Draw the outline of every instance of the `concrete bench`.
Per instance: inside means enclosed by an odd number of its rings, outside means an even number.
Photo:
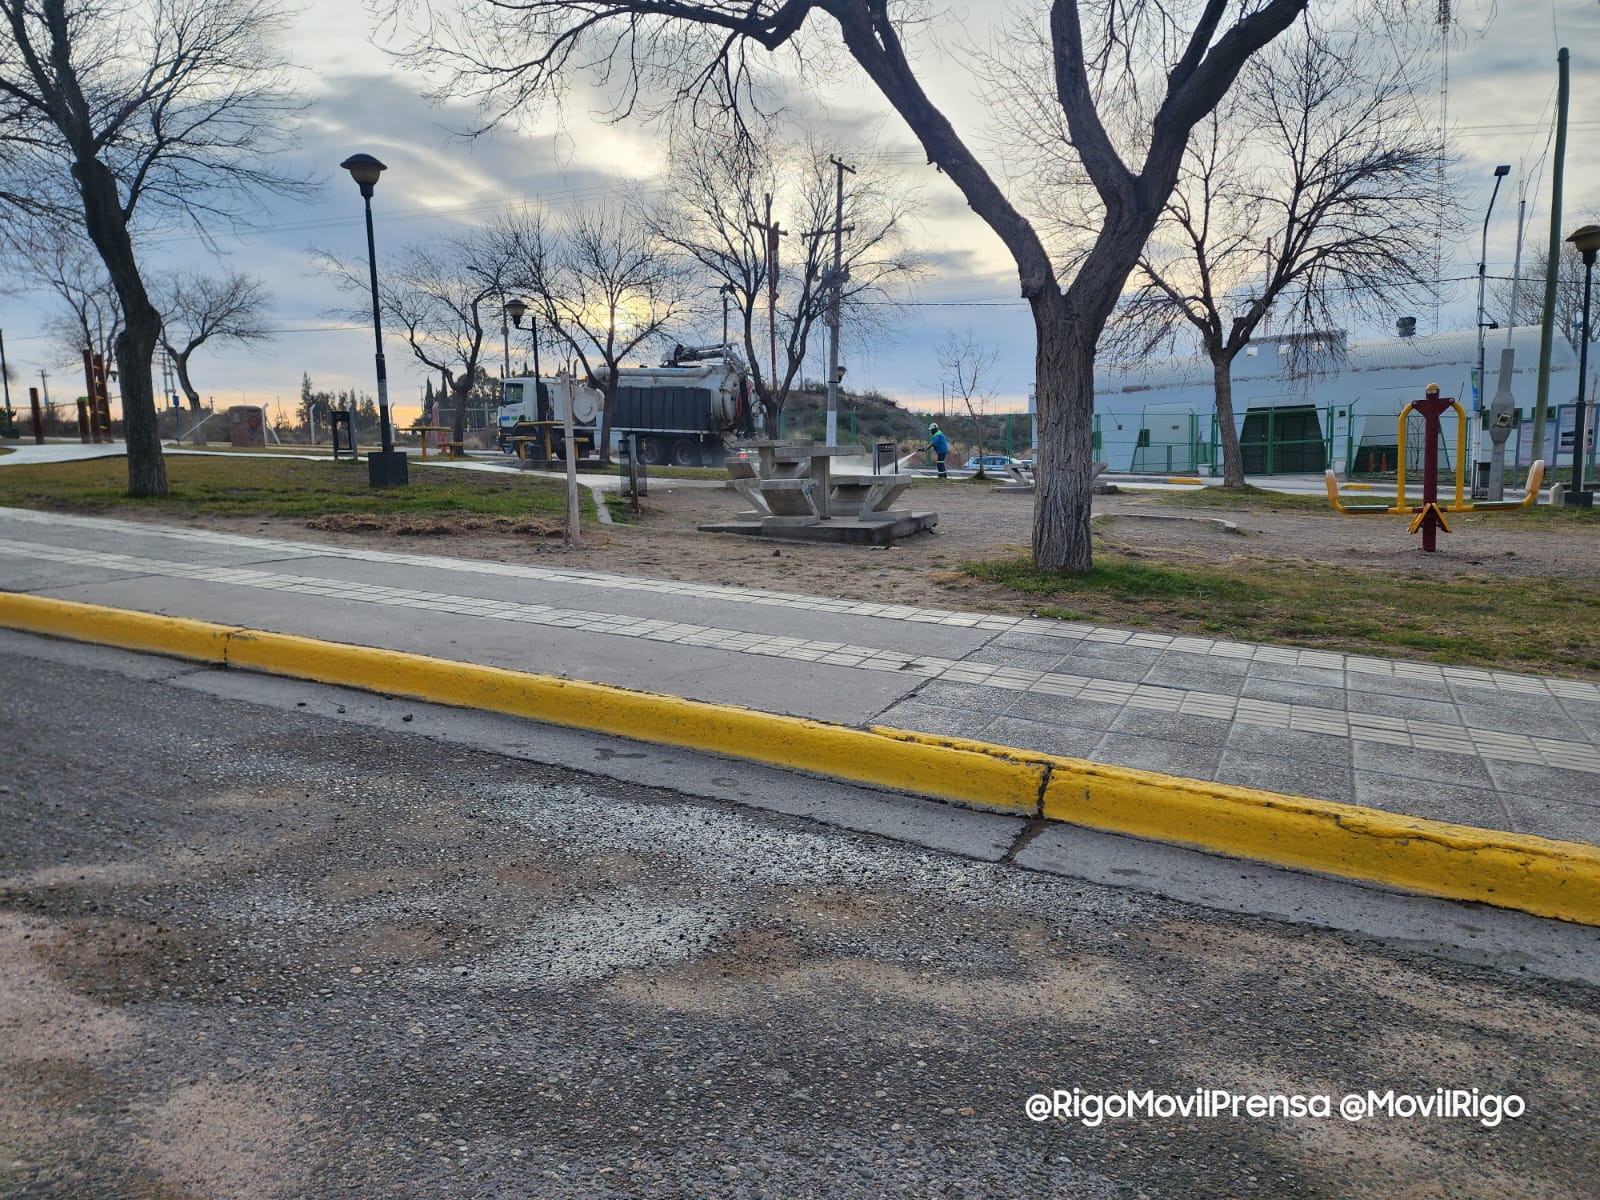
[[[759,490],[759,473],[755,462],[745,458],[732,457],[726,460],[724,464],[730,475],[730,485],[752,508],[751,516],[766,517],[772,515],[771,510]]]
[[[833,477],[829,504],[831,513],[843,516],[853,516],[862,521],[895,519],[899,514],[890,513],[893,505],[912,484],[912,476],[888,475],[841,475]]]
[[[816,523],[821,517],[813,495],[813,484],[809,478],[799,479],[762,479],[756,483],[761,500],[770,515],[763,518],[765,523],[790,525]]]
[[[1009,479],[998,487],[994,490],[1009,492],[1033,492],[1036,487],[1035,468],[1012,464],[1005,468]],[[1091,479],[1095,480],[1108,469],[1108,461],[1094,461],[1091,470]]]

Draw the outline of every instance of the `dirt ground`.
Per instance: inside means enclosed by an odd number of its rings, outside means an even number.
[[[965,482],[915,487],[909,494],[909,508],[938,512],[938,527],[886,548],[810,545],[698,532],[698,524],[727,519],[745,507],[737,493],[699,481],[655,480],[637,523],[585,527],[582,546],[573,552],[560,545],[558,525],[485,519],[451,522],[406,517],[303,520],[208,518],[196,523],[233,532],[510,562],[536,562],[630,574],[963,610],[1027,614],[1040,600],[958,573],[961,562],[1026,554],[1030,543],[1033,497]],[[1600,526],[1542,523],[1543,528],[1517,527],[1514,515],[1451,517],[1452,534],[1440,536],[1441,552],[1425,556],[1399,517],[1342,517],[1330,511],[1271,512],[1173,505],[1154,492],[1096,497],[1096,546],[1161,562],[1246,567],[1249,559],[1335,563],[1356,569],[1444,578],[1472,575],[1600,580]]]

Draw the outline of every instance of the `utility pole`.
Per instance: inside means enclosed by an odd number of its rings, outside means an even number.
[[[1517,231],[1517,239],[1514,258],[1510,306],[1507,324],[1506,346],[1511,348],[1516,324],[1520,294],[1520,272],[1524,231],[1526,203],[1526,182],[1521,186],[1524,194],[1519,200]]]
[[[175,402],[175,388],[172,377],[173,367],[170,351],[162,348],[161,372],[164,404],[172,408],[174,415],[174,445],[181,445],[181,412]]]
[[[1485,405],[1486,388],[1485,369],[1485,331],[1496,323],[1486,320],[1485,301],[1487,233],[1495,201],[1501,181],[1512,170],[1509,164],[1496,165],[1494,173],[1495,183],[1485,217],[1478,270],[1478,294],[1476,323],[1477,340],[1476,376],[1471,413],[1471,461],[1469,465],[1469,480],[1473,497],[1479,495],[1478,472],[1481,440],[1480,415]]]
[[[1531,453],[1532,460],[1542,458],[1548,408],[1550,375],[1552,359],[1554,313],[1562,239],[1561,235],[1562,203],[1569,95],[1569,53],[1565,46],[1558,51],[1558,78],[1556,132],[1552,164],[1552,191],[1546,279],[1543,297],[1540,351]]]
[[[778,292],[779,254],[779,239],[789,233],[772,219],[772,196],[768,192],[764,197],[765,221],[749,221],[750,226],[762,231],[766,241],[766,265],[768,288],[770,364],[769,389],[775,394],[777,384],[775,316]]]

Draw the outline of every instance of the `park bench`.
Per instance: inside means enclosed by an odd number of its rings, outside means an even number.
[[[911,485],[912,477],[896,475],[864,475],[838,474],[831,477],[830,511],[841,516],[851,516],[863,521],[887,520],[896,519],[900,514],[891,511],[895,503]]]

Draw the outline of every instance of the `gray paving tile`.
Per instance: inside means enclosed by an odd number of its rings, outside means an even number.
[[[1256,754],[1280,756],[1293,762],[1309,761],[1326,762],[1349,766],[1351,759],[1350,740],[1343,736],[1325,735],[1237,722],[1232,727],[1226,743],[1227,750]]]
[[[1508,797],[1515,795],[1587,806],[1600,810],[1600,775],[1536,764],[1491,759],[1484,760],[1487,771],[1502,794]]]
[[[995,718],[995,714],[926,703],[913,699],[896,704],[875,717],[872,723],[924,733],[987,740],[987,730]]]
[[[1358,770],[1355,774],[1355,802],[1361,805],[1401,814],[1489,829],[1508,830],[1512,828],[1512,819],[1502,804],[1498,793],[1492,789],[1464,787]]]
[[[1248,674],[1252,679],[1265,679],[1291,683],[1343,689],[1345,681],[1345,673],[1338,669],[1302,666],[1277,662],[1270,660],[1258,660],[1250,662]]]
[[[1542,702],[1534,702],[1501,700],[1499,693],[1481,693],[1488,702],[1474,703],[1464,698],[1457,701],[1457,708],[1468,727],[1582,742],[1590,741],[1589,737],[1579,725],[1568,717],[1562,707],[1553,698]]]
[[[911,699],[956,708],[975,707],[991,710],[995,716],[1010,704],[1010,693],[1002,689],[995,689],[980,685],[933,680],[922,686]]]
[[[1495,786],[1483,761],[1473,756],[1397,746],[1357,739],[1352,745],[1353,762],[1356,769],[1361,771],[1459,786],[1488,788]]]
[[[1221,756],[1221,744],[1210,746],[1128,734],[1113,733],[1105,735],[1091,755],[1094,761],[1208,781],[1212,778]]]
[[[1141,681],[1145,684],[1238,697],[1246,679],[1244,672],[1229,672],[1212,670],[1198,663],[1192,655],[1188,665],[1169,665],[1163,655],[1163,660],[1150,670]]]
[[[1229,749],[1222,754],[1215,777],[1219,782],[1345,803],[1352,802],[1353,791],[1352,772],[1346,765],[1316,760],[1291,761],[1277,755],[1257,754]]]
[[[1503,701],[1510,704],[1548,702],[1554,698],[1547,694],[1518,691],[1498,688],[1493,683],[1479,680],[1446,677],[1447,686],[1457,702],[1488,702]]]
[[[1600,701],[1589,701],[1572,697],[1561,697],[1560,702],[1568,716],[1585,729],[1592,740],[1600,737]]]
[[[1511,815],[1513,831],[1558,840],[1600,844],[1600,808],[1520,793],[1502,793],[1502,801]]]
[[[1119,735],[1132,735],[1220,749],[1226,744],[1232,724],[1231,720],[1131,707],[1124,709],[1111,724],[1110,731]]]
[[[1344,689],[1256,677],[1252,675],[1246,678],[1240,693],[1242,697],[1342,711],[1346,709],[1346,693]]]
[[[1346,673],[1346,688],[1351,693],[1366,692],[1399,696],[1417,697],[1442,701],[1454,701],[1448,685],[1444,680],[1431,680],[1381,674],[1370,674],[1353,670]],[[1357,707],[1353,699],[1350,706]]]
[[[1122,705],[1032,692],[1016,693],[1013,702],[1003,711],[1005,716],[1019,719],[1091,729],[1103,732],[1109,728],[1123,710]]]
[[[1131,646],[1121,643],[1090,640],[1086,639],[1069,648],[1068,653],[1081,657],[1094,659],[1101,658],[1130,663],[1139,663],[1148,670],[1165,651],[1149,647]]]
[[[1012,666],[1030,670],[1045,671],[1053,670],[1063,657],[1060,647],[1052,647],[1049,652],[991,644],[964,655],[961,661],[1001,666]]]
[[[1128,682],[1141,682],[1149,672],[1150,663],[1143,652],[1130,651],[1128,658],[1106,655],[1093,655],[1077,653],[1067,655],[1062,658],[1056,669],[1063,673]]]
[[[1429,699],[1418,696],[1396,695],[1374,692],[1347,692],[1348,711],[1453,724],[1461,724],[1456,705],[1449,700]]]
[[[1065,636],[1057,636],[1019,631],[1005,631],[989,642],[990,646],[1056,655],[1060,655],[1071,652],[1082,643],[1082,639]]]
[[[983,740],[1000,745],[1075,758],[1088,758],[1105,735],[1101,730],[1002,716],[989,723]]]
[[[1168,650],[1160,654],[1153,665],[1153,669],[1170,669],[1177,670],[1192,669],[1242,677],[1248,673],[1251,660],[1244,658],[1232,658],[1186,651]]]

